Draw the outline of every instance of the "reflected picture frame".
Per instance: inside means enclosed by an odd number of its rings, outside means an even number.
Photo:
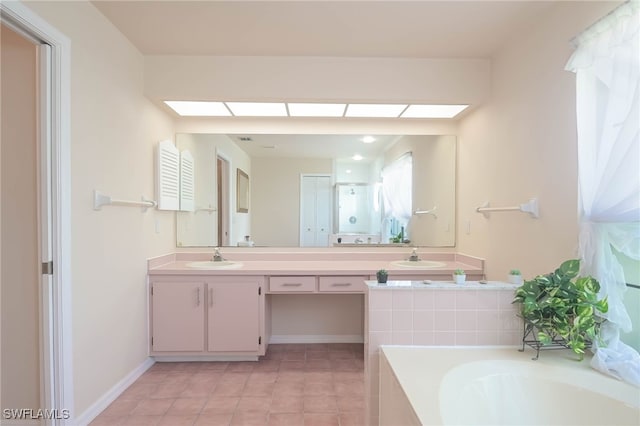
[[[236,185],[236,196],[237,212],[242,213],[249,213],[249,178],[248,174],[239,168],[237,168]]]

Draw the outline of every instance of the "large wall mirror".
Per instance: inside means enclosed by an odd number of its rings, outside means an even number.
[[[284,247],[366,245],[377,246],[404,245],[434,247],[455,247],[455,216],[456,137],[449,135],[363,135],[223,134],[185,134],[176,134],[176,145],[180,151],[188,150],[194,156],[195,192],[195,210],[176,213],[177,247],[250,246]],[[239,187],[248,199],[237,200]],[[239,202],[247,208],[238,209]]]

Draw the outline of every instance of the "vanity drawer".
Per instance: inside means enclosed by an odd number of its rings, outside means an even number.
[[[364,293],[366,286],[364,282],[369,277],[361,276],[319,276],[319,292],[353,292]]]
[[[270,292],[316,292],[316,276],[271,276],[269,280],[269,288]]]

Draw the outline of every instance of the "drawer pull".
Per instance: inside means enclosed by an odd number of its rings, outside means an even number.
[[[282,286],[291,287],[298,287],[302,285],[302,283],[283,283]]]
[[[330,285],[337,287],[347,287],[352,285],[352,283],[333,283]]]

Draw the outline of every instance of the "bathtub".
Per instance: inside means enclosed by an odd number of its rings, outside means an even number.
[[[640,425],[640,389],[602,374],[590,368],[588,356],[580,363],[571,351],[544,351],[536,362],[531,359],[531,352],[523,354],[512,347],[457,347],[453,348],[437,347],[382,346],[380,361],[380,426],[424,425]]]

